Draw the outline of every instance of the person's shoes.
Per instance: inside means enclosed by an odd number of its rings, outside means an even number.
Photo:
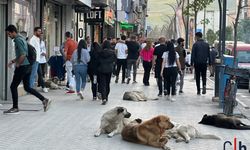
[[[159,92],[158,97],[162,97],[162,93],[160,93]]]
[[[93,101],[96,101],[97,99],[97,97],[93,97]]]
[[[204,86],[202,90],[202,94],[206,94],[206,86]]]
[[[167,101],[171,100],[170,95],[166,95],[166,100],[169,100]]]
[[[116,76],[115,83],[118,83],[119,78],[117,77]]]
[[[137,82],[138,81],[133,81],[132,85],[133,84],[136,84]]]
[[[167,90],[164,90],[164,96],[167,96]]]
[[[65,93],[70,94],[72,94],[76,92],[74,90],[70,90]]]
[[[19,114],[19,109],[17,108],[11,108],[11,109],[4,111],[3,114]]]
[[[181,90],[180,89],[179,94],[182,94],[185,93]]]
[[[172,95],[171,99],[170,100],[171,102],[175,102],[176,100],[175,96]]]
[[[79,99],[83,100],[84,99],[83,94],[80,92],[76,94],[81,98]]]
[[[103,101],[102,99],[102,105],[106,105],[107,101],[105,98]]]
[[[144,83],[145,86],[150,86],[150,84],[148,83]]]
[[[200,91],[197,91],[197,95],[201,95]]]
[[[44,112],[47,112],[50,106],[51,102],[51,100],[46,98],[43,100],[43,104]]]
[[[102,97],[101,93],[97,92],[97,97],[100,101],[102,98]]]
[[[124,81],[120,82],[123,84],[126,82]]]
[[[127,84],[129,84],[131,79],[129,77],[127,80]]]
[[[48,89],[46,88],[44,88],[42,89],[44,93],[48,93]]]

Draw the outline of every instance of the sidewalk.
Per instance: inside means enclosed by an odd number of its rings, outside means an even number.
[[[197,139],[193,140],[188,144],[184,143],[175,143],[173,139],[169,141],[168,146],[175,150],[223,150],[223,145],[225,141],[233,141],[234,136],[245,145],[250,148],[250,131],[229,130],[208,126],[198,124],[204,114],[214,114],[222,112],[222,109],[218,107],[218,103],[212,102],[213,90],[213,86],[209,84],[207,94],[200,96],[196,96],[196,89],[194,80],[192,79],[193,75],[187,75],[185,81],[184,90],[184,94],[176,97],[176,102],[172,102],[168,101],[163,97],[156,101],[139,102],[123,101],[122,96],[125,91],[138,90],[143,90],[148,97],[156,97],[158,93],[156,82],[152,74],[149,88],[142,85],[142,74],[138,74],[138,83],[128,85],[119,83],[115,84],[113,78],[112,80],[110,97],[107,106],[100,105],[101,101],[91,101],[92,97],[90,88],[88,83],[84,96],[84,101],[80,101],[76,95],[67,94],[62,90],[49,91],[45,95],[53,100],[52,106],[48,112],[44,113],[40,102],[34,97],[30,95],[24,96],[20,98],[20,108],[27,111],[21,111],[21,115],[3,115],[2,110],[11,107],[10,103],[0,106],[0,150],[157,150],[155,148],[126,142],[122,140],[120,134],[110,139],[105,134],[97,138],[93,136],[100,123],[100,119],[103,113],[116,106],[125,106],[131,114],[133,118],[137,118],[148,119],[159,114],[167,114],[173,121],[188,124],[192,124],[199,130],[204,133],[209,133],[217,135],[221,137],[222,141]],[[250,124],[248,120],[242,119],[243,123]]]

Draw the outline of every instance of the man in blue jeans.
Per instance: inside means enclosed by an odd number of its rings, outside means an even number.
[[[13,79],[10,87],[12,96],[13,103],[13,107],[8,110],[3,112],[5,114],[17,114],[19,113],[18,102],[18,91],[17,89],[22,80],[23,81],[24,89],[29,93],[35,96],[41,100],[43,105],[43,106],[45,113],[48,109],[51,102],[52,101],[46,98],[35,90],[36,89],[30,88],[30,87],[29,83],[31,71],[31,67],[29,62],[27,58],[28,52],[28,48],[27,43],[23,37],[17,34],[17,30],[15,26],[13,25],[9,25],[5,30],[7,34],[10,38],[14,40],[15,44],[15,59],[11,60],[8,64],[8,67],[15,65],[15,69]]]

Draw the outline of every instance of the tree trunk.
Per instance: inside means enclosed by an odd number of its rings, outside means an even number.
[[[233,50],[234,56],[234,67],[236,67],[236,63],[237,51],[236,52],[237,44],[237,31],[239,18],[242,7],[242,0],[239,0],[237,13],[234,25],[234,46]]]
[[[197,17],[198,13],[199,12],[195,11],[195,15],[194,18],[195,16],[194,20],[195,20],[194,24],[195,30],[194,31],[196,34],[197,30]]]

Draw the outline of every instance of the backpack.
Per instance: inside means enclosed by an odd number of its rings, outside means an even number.
[[[33,46],[28,43],[28,53],[27,58],[31,66],[32,64],[33,66],[34,62],[36,62],[36,58],[37,54],[36,55],[36,50]]]

